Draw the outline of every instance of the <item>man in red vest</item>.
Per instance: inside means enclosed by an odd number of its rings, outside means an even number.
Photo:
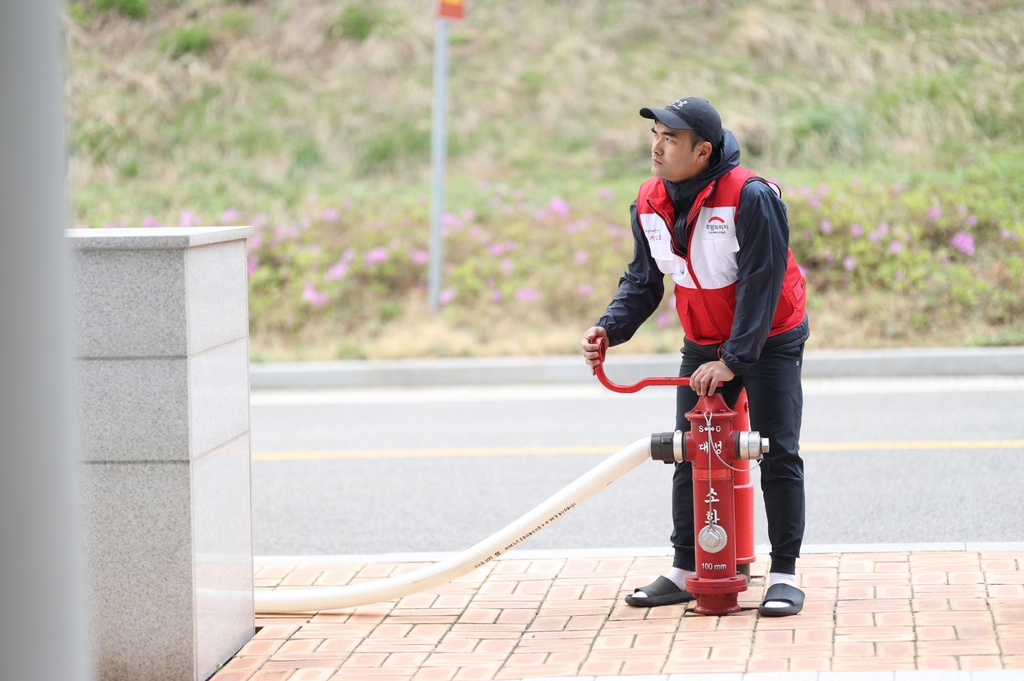
[[[685,335],[680,376],[690,376],[690,386],[677,389],[676,430],[690,430],[686,415],[701,396],[720,391],[731,406],[745,387],[749,398],[751,428],[770,440],[770,449],[761,466],[761,481],[772,551],[765,598],[758,610],[764,616],[786,616],[800,612],[804,597],[794,576],[804,529],[803,463],[798,453],[802,409],[801,364],[809,328],[805,312],[805,280],[788,246],[789,232],[786,210],[778,188],[739,165],[740,150],[732,133],[722,127],[719,113],[705,100],[691,97],[678,100],[661,109],[643,108],[640,115],[653,121],[652,178],[642,185],[630,209],[635,253],[604,315],[584,335],[581,345],[587,364],[596,366],[601,345],[624,344],[658,307],[664,295],[664,275],[674,282],[675,304]],[[674,566],[663,576],[625,598],[629,605],[644,607],[682,603],[694,598],[685,588],[685,578],[695,572],[694,527],[691,463],[679,463],[673,477]]]

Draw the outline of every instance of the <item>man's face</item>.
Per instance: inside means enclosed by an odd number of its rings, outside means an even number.
[[[712,147],[709,142],[703,142],[694,148],[692,131],[672,129],[657,121],[652,131],[654,135],[652,145],[652,176],[673,182],[679,182],[695,178],[702,174],[708,165]]]

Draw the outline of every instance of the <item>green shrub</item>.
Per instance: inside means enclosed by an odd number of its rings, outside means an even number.
[[[363,175],[396,170],[401,164],[420,163],[430,158],[431,139],[429,131],[419,129],[409,123],[382,124],[379,132],[370,137],[358,160],[357,171]]]
[[[782,158],[790,163],[812,166],[825,162],[840,160],[850,162],[862,162],[868,157],[866,127],[863,115],[852,109],[836,105],[832,106],[815,104],[798,109],[791,114],[782,137],[791,146],[783,151]]]
[[[71,2],[68,6],[68,16],[74,21],[80,24],[87,24],[91,18],[91,15],[88,8],[81,2]]]
[[[301,141],[296,148],[294,153],[293,160],[289,173],[293,177],[300,176],[308,169],[321,163],[321,156],[316,141],[311,138],[306,138]]]
[[[326,33],[329,38],[341,38],[357,42],[363,42],[383,20],[381,14],[377,9],[354,5],[350,5],[343,10],[340,16],[329,24]]]
[[[127,179],[132,179],[138,176],[141,170],[140,159],[137,154],[131,154],[121,161],[118,166],[118,170],[122,178]]]
[[[237,8],[233,8],[222,16],[220,23],[223,27],[237,38],[247,36],[250,32],[253,21],[253,16]]]
[[[97,10],[104,11],[113,10],[124,16],[136,19],[142,19],[146,17],[148,10],[148,0],[95,0],[95,5]]]
[[[172,58],[176,59],[190,53],[200,57],[208,53],[214,42],[213,35],[204,27],[187,27],[177,31],[171,39]]]

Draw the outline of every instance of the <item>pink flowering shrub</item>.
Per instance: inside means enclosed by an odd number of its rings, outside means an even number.
[[[790,244],[810,284],[809,294],[834,289],[859,295],[882,289],[919,298],[922,323],[937,315],[980,315],[995,323],[1024,315],[1024,226],[1010,203],[994,206],[970,194],[908,183],[898,186],[863,181],[782,186],[790,220]],[[583,196],[514,189],[495,183],[480,183],[479,188],[454,202],[443,215],[444,268],[440,302],[442,315],[452,323],[485,325],[494,320],[549,320],[585,328],[602,313],[634,251],[624,191],[598,188]],[[297,334],[310,322],[335,319],[352,328],[378,328],[399,317],[411,301],[426,302],[429,261],[429,203],[418,195],[385,201],[341,199],[305,202],[294,215],[253,215],[236,208],[203,211],[219,217],[221,224],[253,225],[257,233],[247,243],[252,331]],[[197,212],[188,208],[139,220],[147,226],[205,222]],[[676,323],[669,280],[665,297],[650,323],[661,327]]]
[[[626,207],[607,205],[604,194],[596,195],[585,209],[574,207],[567,198],[547,195],[527,196],[526,192],[488,184],[467,204],[443,212],[444,270],[440,302],[444,315],[482,320],[519,315],[546,317],[586,325],[601,314],[632,254],[632,236],[627,224],[619,223]],[[250,306],[253,329],[298,333],[307,322],[319,318],[334,317],[355,325],[392,320],[411,297],[425,300],[430,257],[428,204],[422,200],[406,201],[363,205],[350,201],[305,206],[307,214],[290,219],[247,218],[256,228],[256,236],[249,241]],[[234,211],[226,216],[243,225],[247,217]]]
[[[973,185],[965,182],[961,189],[909,184],[888,186],[861,179],[847,185],[829,187],[791,186],[783,188],[791,229],[791,246],[797,259],[806,269],[813,292],[837,288],[855,293],[876,290],[897,291],[920,299],[922,325],[934,314],[984,317],[989,322],[1003,323],[1024,312],[1024,252],[1015,237],[1023,228],[1013,206],[993,204],[989,197],[971,197]]]

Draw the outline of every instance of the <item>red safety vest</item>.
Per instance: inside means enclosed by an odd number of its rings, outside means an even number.
[[[757,176],[746,168],[736,167],[707,186],[696,198],[688,216],[686,232],[690,235],[685,256],[677,255],[682,252],[672,228],[675,223],[675,208],[661,179],[651,178],[640,187],[637,204],[638,216],[654,258],[662,272],[671,276],[675,283],[676,308],[686,337],[701,345],[721,344],[730,337],[735,312],[739,246],[736,231],[736,221],[741,191],[747,180]],[[804,320],[806,283],[790,249],[784,281],[769,337],[794,329]]]

